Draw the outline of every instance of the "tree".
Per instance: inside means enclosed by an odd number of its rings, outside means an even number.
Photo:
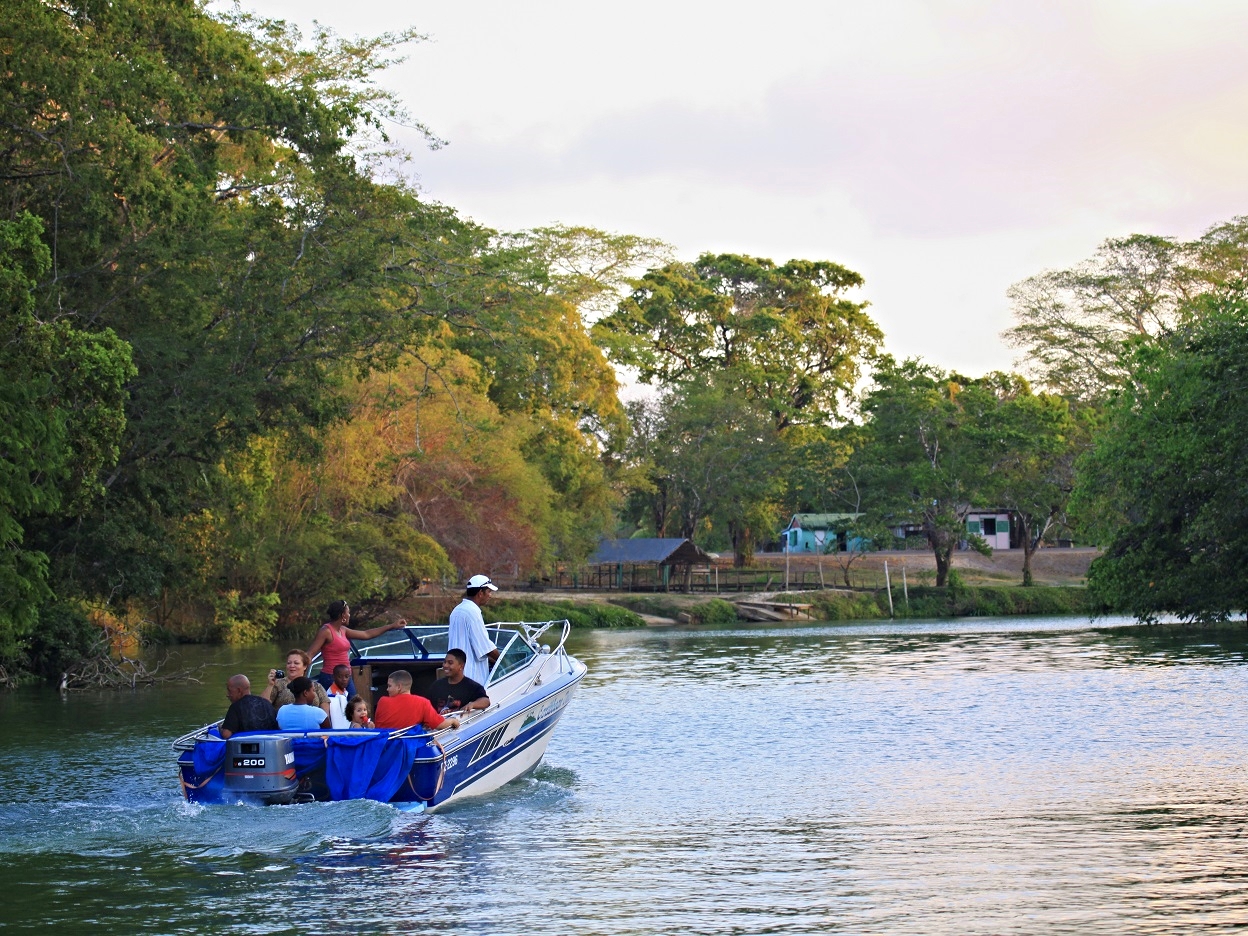
[[[1036,550],[1057,524],[1065,523],[1067,506],[1074,483],[1074,460],[1088,442],[1087,417],[1095,411],[1085,408],[1078,411],[1086,418],[1076,419],[1066,398],[1049,394],[1034,395],[1025,379],[1017,375],[996,372],[980,379],[963,401],[973,407],[973,418],[967,430],[990,465],[983,495],[985,500],[1008,510],[1023,553],[1023,586],[1033,585],[1031,562]]]
[[[1243,496],[1248,480],[1248,305],[1242,299],[1203,298],[1191,316],[1191,323],[1162,343],[1141,344],[1131,357],[1130,379],[1113,398],[1093,449],[1078,463],[1079,477],[1073,506],[1109,547],[1090,569],[1088,584],[1107,610],[1125,611],[1146,622],[1168,613],[1190,621],[1221,621],[1248,607],[1248,590],[1243,573],[1248,557],[1248,517]]]
[[[982,551],[987,549],[979,538],[967,534],[965,520],[970,508],[987,488],[990,469],[990,454],[980,445],[975,430],[984,392],[974,382],[911,359],[899,364],[886,355],[874,375],[874,386],[866,393],[862,406],[866,419],[867,442],[855,451],[850,466],[866,489],[869,521],[879,527],[919,526],[935,557],[938,587],[947,583],[954,548],[964,539]]]
[[[6,597],[0,605],[0,667],[18,661],[42,606],[53,596],[47,584],[48,556],[29,542],[28,530],[37,518],[71,515],[87,507],[99,492],[98,474],[115,461],[124,423],[125,384],[134,373],[129,347],[111,332],[84,333],[66,319],[43,321],[35,315],[34,287],[51,265],[50,252],[41,239],[42,224],[30,214],[24,212],[14,221],[0,221],[0,514],[0,590]]]
[[[705,254],[692,264],[673,263],[648,271],[616,312],[596,324],[594,334],[616,363],[638,368],[642,382],[676,383],[724,373],[730,386],[769,413],[777,430],[799,423],[819,424],[838,414],[842,398],[857,381],[862,361],[874,353],[883,335],[865,311],[866,303],[852,301],[845,294],[863,283],[859,275],[833,262],[794,260],[780,266],[769,260],[729,254]]]
[[[633,408],[647,417],[634,423],[643,434],[632,451],[643,460],[633,468],[647,473],[647,484],[634,487],[631,503],[638,518],[650,518],[658,536],[675,534],[706,541],[708,533],[717,529],[733,547],[735,564],[742,567],[751,560],[756,540],[772,532],[779,510],[780,476],[775,467],[781,452],[781,442],[768,413],[714,381],[706,385],[688,381],[649,406]]]
[[[1043,272],[1011,287],[1008,294],[1017,324],[1002,335],[1008,343],[1025,352],[1019,363],[1039,385],[1083,403],[1101,401],[1125,379],[1131,365],[1129,348],[1140,342],[1158,342],[1186,325],[1199,307],[1191,301],[1200,296],[1228,298],[1240,294],[1248,278],[1248,218],[1240,217],[1212,228],[1191,243],[1153,235],[1135,235],[1105,241],[1093,257],[1072,269]]]

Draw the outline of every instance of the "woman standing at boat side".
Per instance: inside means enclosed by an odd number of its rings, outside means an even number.
[[[329,603],[326,613],[326,618],[307,652],[310,658],[315,656],[318,651],[322,654],[322,669],[313,679],[326,689],[333,684],[333,671],[336,666],[342,665],[349,666],[350,639],[362,640],[374,638],[389,631],[405,627],[407,622],[401,618],[396,622],[364,630],[353,629],[348,626],[350,621],[350,608],[343,599]],[[348,696],[356,693],[353,678],[347,686]]]

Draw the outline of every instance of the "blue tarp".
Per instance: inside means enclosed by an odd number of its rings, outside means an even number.
[[[299,778],[323,768],[330,799],[334,800],[365,799],[388,802],[397,794],[411,771],[415,758],[427,748],[433,750],[425,737],[390,738],[388,730],[360,731],[316,737],[292,737],[296,773]],[[191,754],[197,781],[202,784],[223,766],[228,745],[220,740],[205,740],[197,744]],[[213,778],[212,788],[223,784],[223,775]],[[210,737],[216,738],[215,729]]]
[[[225,758],[227,746],[226,742],[221,739],[213,728],[209,737],[215,740],[202,741],[196,744],[192,753],[194,770],[201,783],[207,778],[221,768]]]
[[[406,779],[419,750],[425,746],[425,739],[403,738],[390,739],[388,732],[380,731],[376,733],[355,733],[330,738],[326,758],[326,783],[332,799],[337,800],[361,798],[389,802],[399,790]]]

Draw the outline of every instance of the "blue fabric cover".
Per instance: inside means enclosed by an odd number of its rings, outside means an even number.
[[[337,734],[309,738],[298,736],[292,738],[296,772],[300,778],[323,769],[330,798],[334,800],[365,799],[388,802],[398,793],[407,779],[416,757],[433,755],[437,751],[424,736],[392,738],[387,730],[354,730]],[[191,752],[197,781],[201,783],[224,766],[227,744],[219,740],[200,741]],[[207,786],[205,793],[223,788],[224,772],[217,774]],[[433,790],[419,791],[432,797]],[[211,737],[216,738],[215,728]]]
[[[215,740],[201,741],[194,746],[192,753],[193,765],[199,783],[222,767],[226,755],[227,743],[217,735],[215,727],[209,736]]]
[[[390,738],[387,730],[355,731],[329,738],[326,760],[326,783],[332,799],[337,800],[361,798],[389,802],[404,784],[418,751],[425,746],[425,740],[420,738]]]

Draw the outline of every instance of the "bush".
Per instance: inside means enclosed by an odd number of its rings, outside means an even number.
[[[887,617],[887,598],[883,610],[879,606],[874,595],[865,593],[846,594],[831,592],[816,592],[811,599],[812,613],[816,618],[829,621],[875,619]]]
[[[543,602],[525,599],[502,599],[488,603],[482,610],[486,623],[525,621],[532,622],[568,619],[574,628],[587,628],[638,627],[644,625],[644,620],[635,613],[625,608],[603,603]]]
[[[715,625],[722,626],[734,624],[740,619],[735,605],[725,600],[717,598],[687,609],[693,623],[703,625]]]
[[[721,626],[732,625],[741,620],[733,603],[719,598],[715,598],[697,603],[684,602],[660,595],[621,595],[611,599],[613,603],[625,606],[635,612],[668,618],[675,620],[682,614],[688,614],[693,624]]]
[[[1085,588],[1075,587],[968,586],[960,584],[956,587],[944,588],[917,586],[909,588],[909,606],[895,588],[893,597],[895,613],[898,617],[933,618],[964,616],[1000,616],[1042,614],[1092,614],[1095,610],[1093,600]],[[886,592],[879,592],[876,601],[887,615],[888,600]]]
[[[95,650],[100,636],[99,628],[91,624],[82,608],[70,602],[60,602],[45,607],[40,611],[38,628],[31,635],[20,669],[52,682],[57,681],[62,673]]]

